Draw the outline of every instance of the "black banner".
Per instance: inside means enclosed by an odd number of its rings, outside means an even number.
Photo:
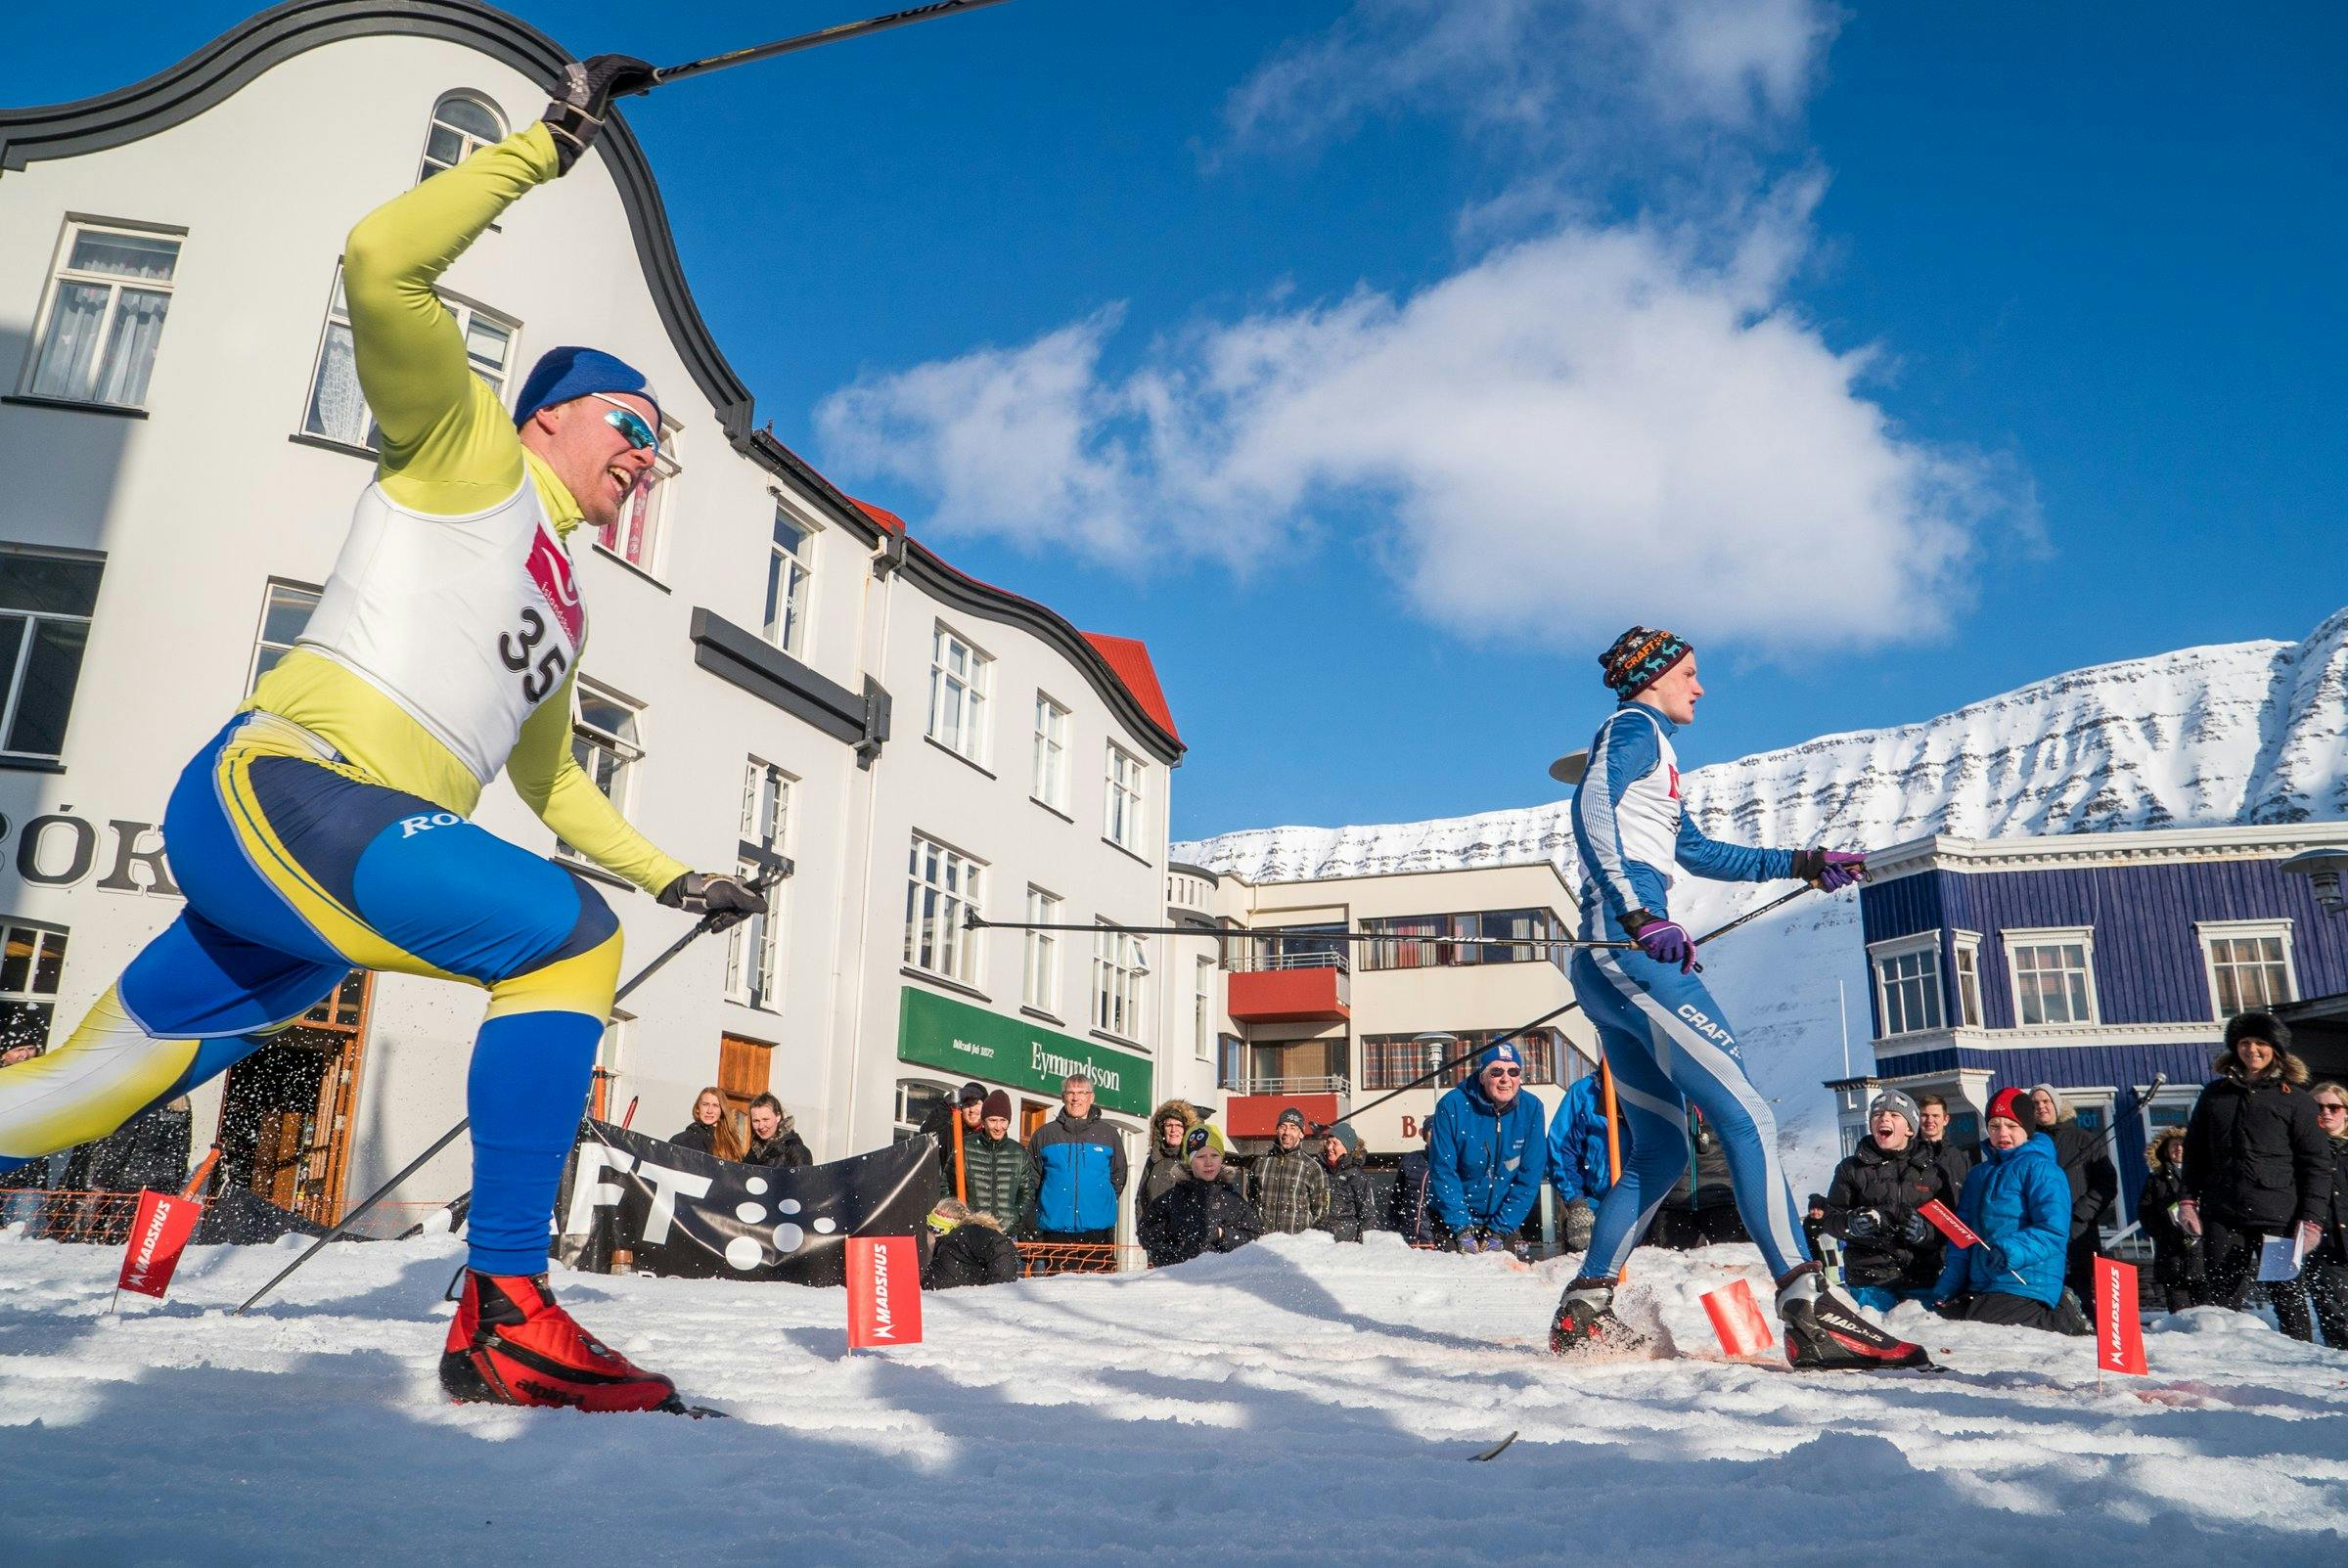
[[[554,1256],[575,1268],[604,1271],[613,1250],[629,1251],[633,1269],[661,1276],[784,1281],[813,1285],[844,1284],[846,1236],[905,1235],[926,1238],[925,1218],[940,1194],[936,1140],[925,1136],[843,1160],[787,1171],[726,1162],[673,1143],[593,1120],[585,1122],[565,1173]]]

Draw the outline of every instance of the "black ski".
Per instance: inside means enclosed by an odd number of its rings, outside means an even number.
[[[1488,1461],[1496,1457],[1510,1447],[1517,1438],[1519,1432],[1512,1431],[1508,1436],[1489,1448],[1470,1456],[1470,1462]]]

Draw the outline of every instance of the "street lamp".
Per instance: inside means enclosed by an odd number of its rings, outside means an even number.
[[[2348,871],[2348,846],[2317,848],[2301,852],[2282,863],[2282,871],[2308,877],[2319,905],[2328,913],[2336,915],[2348,910],[2348,895],[2343,894],[2342,877]]]

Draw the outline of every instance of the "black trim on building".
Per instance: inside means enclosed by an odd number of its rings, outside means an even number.
[[[886,738],[885,693],[881,693],[877,736],[874,694],[880,690],[868,679],[866,692],[858,694],[825,677],[764,640],[702,606],[694,608],[689,629],[697,665],[804,721],[822,733],[857,747],[859,765],[868,768]]]
[[[178,125],[220,104],[268,69],[322,45],[367,36],[403,35],[452,41],[500,62],[551,91],[569,56],[553,39],[529,24],[474,0],[291,0],[246,21],[171,67],[114,92],[61,105],[0,111],[0,178],[30,163],[120,147]],[[629,218],[639,262],[662,325],[735,450],[801,488],[839,525],[871,547],[892,537],[846,495],[767,430],[753,428],[754,400],[718,346],[691,295],[650,162],[622,118],[615,113],[598,143]],[[1066,621],[1042,605],[962,576],[916,544],[905,552],[914,576],[926,590],[974,614],[1019,626],[1042,638],[1074,663],[1129,728],[1161,762],[1177,764],[1185,748],[1151,718],[1094,648]]]

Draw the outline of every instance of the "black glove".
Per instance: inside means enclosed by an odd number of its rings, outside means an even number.
[[[768,912],[765,897],[733,874],[688,873],[671,881],[658,895],[659,904],[707,918],[710,930],[723,930],[752,916]]]
[[[1845,1227],[1848,1236],[1854,1240],[1874,1238],[1882,1231],[1882,1219],[1878,1211],[1870,1208],[1849,1210]]]
[[[1910,1212],[1901,1223],[1897,1232],[1899,1240],[1913,1248],[1920,1248],[1928,1245],[1936,1233],[1928,1222],[1919,1213]]]
[[[624,55],[607,54],[567,65],[557,94],[542,118],[554,140],[560,174],[566,174],[595,141],[610,113],[612,100],[648,90],[656,82],[656,69],[646,61]]]

